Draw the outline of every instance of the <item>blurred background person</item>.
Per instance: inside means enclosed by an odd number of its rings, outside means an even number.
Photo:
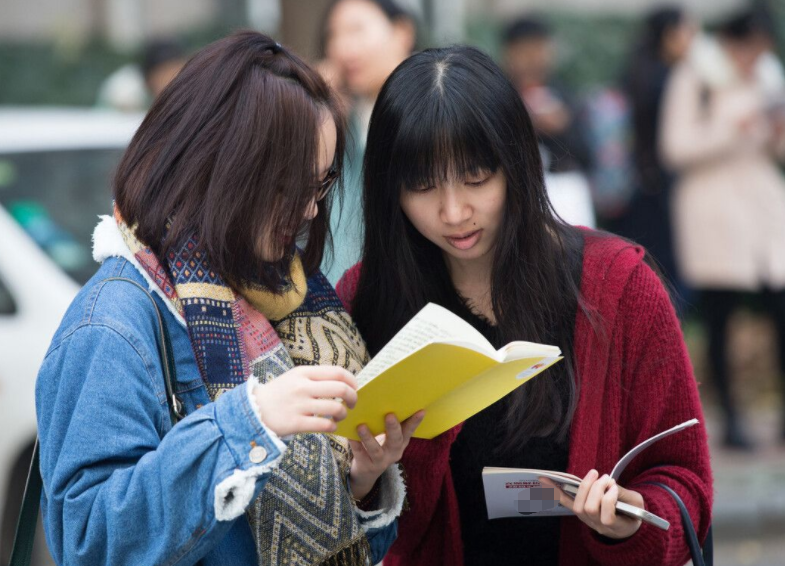
[[[614,231],[643,245],[656,260],[667,278],[680,290],[673,249],[670,210],[670,197],[674,176],[663,164],[659,153],[660,123],[663,94],[672,70],[688,53],[697,29],[696,25],[683,9],[674,6],[655,9],[646,16],[622,78],[622,87],[629,102],[632,139],[632,155],[634,194],[625,214]]]
[[[186,50],[174,39],[157,39],[149,42],[144,46],[140,63],[136,64],[132,63],[122,66],[107,77],[100,87],[98,95],[97,105],[129,112],[146,111],[152,102],[178,73],[187,60]]]
[[[558,214],[569,223],[594,227],[595,223],[588,180],[585,173],[591,166],[590,154],[577,117],[577,112],[571,96],[553,80],[553,76],[556,60],[556,45],[552,31],[545,21],[533,16],[519,18],[506,28],[503,37],[503,63],[512,82],[520,94],[530,114],[540,145],[546,172],[546,182],[549,197]]]
[[[333,86],[343,92],[349,106],[350,122],[350,140],[348,146],[343,197],[331,211],[331,228],[334,241],[332,258],[328,253],[321,268],[333,285],[346,270],[360,259],[362,240],[361,180],[360,173],[370,118],[374,103],[386,79],[399,64],[410,55],[415,46],[417,37],[415,20],[412,14],[392,0],[336,0],[330,4],[324,19],[324,59],[321,69]]]
[[[785,118],[782,113],[784,83],[781,66],[772,59],[774,32],[768,12],[758,5],[730,17],[716,26],[714,36],[698,40],[688,59],[677,67],[667,89],[663,111],[662,149],[665,160],[679,175],[674,194],[674,232],[679,269],[686,283],[701,292],[701,313],[708,330],[708,361],[725,421],[724,445],[749,450],[754,444],[742,424],[730,374],[727,335],[728,319],[740,304],[744,291],[759,294],[766,302],[777,329],[781,376],[785,376],[785,183],[776,161],[785,159]],[[785,421],[779,437],[785,440]]]

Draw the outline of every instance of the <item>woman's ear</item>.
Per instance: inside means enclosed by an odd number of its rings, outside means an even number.
[[[403,58],[407,58],[414,50],[416,41],[416,29],[413,21],[407,18],[398,18],[393,23],[393,37],[396,43],[401,49],[401,54]]]

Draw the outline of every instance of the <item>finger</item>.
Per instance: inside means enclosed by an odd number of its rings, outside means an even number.
[[[618,487],[615,482],[611,478],[610,486],[603,496],[601,502],[600,522],[606,527],[610,527],[614,525],[616,518],[616,511],[615,506],[619,495]]]
[[[416,413],[401,423],[402,433],[405,442],[408,442],[410,440],[417,428],[422,422],[425,416],[425,410],[421,410]]]
[[[300,417],[299,426],[299,430],[303,432],[324,433],[333,433],[337,428],[337,423],[331,419],[314,416],[307,416],[305,417]]]
[[[645,508],[645,503],[643,497],[639,492],[627,489],[617,485],[618,493],[618,500],[641,508]]]
[[[356,405],[357,399],[357,392],[344,382],[336,381],[321,381],[317,382],[311,382],[308,384],[309,390],[309,396],[328,399],[331,398],[338,398],[345,402],[347,407],[351,409]]]
[[[391,449],[396,450],[400,449],[404,441],[401,424],[398,420],[395,414],[391,413],[385,416],[385,424],[386,438],[385,447]]]
[[[308,366],[302,371],[308,378],[314,381],[342,381],[351,387],[356,390],[358,386],[356,379],[352,373],[338,366]]]
[[[357,427],[358,434],[365,450],[373,462],[374,461],[382,460],[384,451],[379,442],[371,433],[367,425],[363,424]]]
[[[611,478],[607,475],[602,475],[591,487],[584,506],[584,512],[594,520],[599,522],[601,505],[602,499],[608,487]]]
[[[348,409],[343,403],[329,399],[313,399],[306,402],[304,413],[308,416],[330,417],[337,422],[343,420],[347,415]]]
[[[578,491],[574,499],[573,506],[575,513],[579,515],[584,512],[584,507],[590,488],[597,479],[599,475],[596,470],[592,469],[589,472],[580,483]]]
[[[366,452],[362,442],[352,439],[348,439],[349,444],[353,454],[356,459],[359,456],[366,455]]]

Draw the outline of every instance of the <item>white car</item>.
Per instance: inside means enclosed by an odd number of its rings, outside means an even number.
[[[91,255],[91,235],[99,214],[111,213],[111,175],[143,116],[102,110],[49,108],[0,108],[0,565],[7,564],[36,432],[34,395],[37,372],[53,335],[65,311],[78,290],[98,268]]]

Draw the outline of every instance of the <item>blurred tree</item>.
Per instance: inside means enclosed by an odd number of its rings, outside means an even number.
[[[121,53],[102,40],[92,39],[78,45],[78,52],[65,54],[55,44],[0,42],[0,104],[65,104],[90,105],[94,103],[97,89],[101,82],[111,71],[133,59],[135,54]],[[557,75],[562,83],[578,92],[587,90],[594,86],[616,81],[637,23],[630,18],[560,13],[548,16],[561,46],[561,62]],[[281,40],[310,59],[316,56],[320,21],[327,0],[281,0],[282,27],[280,33]],[[192,49],[196,49],[238,27],[248,25],[245,0],[224,0],[221,19],[208,28],[193,30],[183,37],[185,44]],[[497,57],[499,41],[499,24],[486,19],[468,17],[465,40]],[[785,2],[771,2],[779,31],[780,55],[785,54]],[[429,45],[426,36],[423,46]]]
[[[224,26],[233,29],[243,28],[248,26],[248,4],[247,0],[221,0],[219,13]]]

